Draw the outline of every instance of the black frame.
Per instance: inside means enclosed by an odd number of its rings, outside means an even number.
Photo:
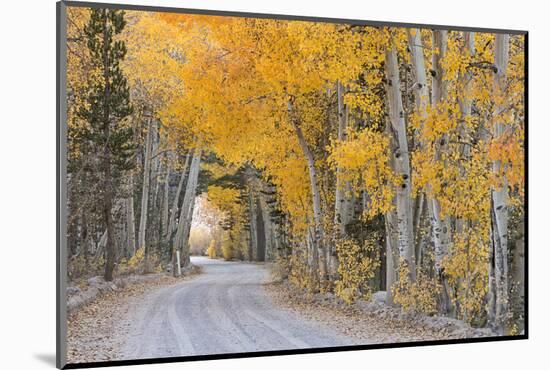
[[[528,260],[529,249],[528,196],[529,183],[528,178],[528,115],[529,110],[528,95],[528,53],[528,31],[424,24],[345,19],[305,16],[225,11],[202,9],[193,9],[91,2],[67,1],[56,2],[56,40],[57,44],[56,77],[56,126],[57,130],[56,155],[56,174],[57,178],[56,195],[57,206],[56,211],[57,248],[56,257],[56,367],[60,369],[70,369],[181,362],[303,354],[330,352],[355,351],[375,349],[491,342],[529,339],[528,283],[529,279]],[[66,278],[67,274],[66,241],[61,235],[66,235],[66,140],[67,134],[66,121],[66,7],[105,8],[138,11],[176,13],[220,16],[243,17],[347,24],[380,27],[421,28],[524,35],[524,75],[525,81],[524,88],[525,114],[524,130],[525,134],[524,141],[525,188],[524,195],[524,239],[525,243],[524,256],[524,333],[520,335],[422,341],[331,347],[234,353],[190,356],[183,356],[143,359],[104,361],[72,364],[66,362]]]

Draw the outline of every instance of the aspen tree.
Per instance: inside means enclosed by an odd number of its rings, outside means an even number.
[[[508,184],[506,176],[503,172],[502,164],[498,159],[492,162],[492,171],[501,182],[491,189],[491,231],[492,237],[490,249],[490,284],[489,317],[493,327],[503,334],[508,316],[509,297],[508,270]],[[494,62],[496,70],[494,74],[494,91],[496,102],[493,115],[492,133],[495,140],[501,139],[505,134],[505,125],[502,121],[502,114],[505,109],[504,98],[506,91],[506,74],[509,58],[509,35],[503,34],[497,34],[495,40]]]
[[[388,102],[388,108],[390,129],[392,142],[392,161],[395,171],[399,177],[399,182],[396,186],[396,208],[397,246],[401,260],[406,263],[410,280],[414,281],[416,277],[416,268],[414,258],[413,227],[411,199],[411,180],[410,161],[402,100],[400,87],[401,85],[399,74],[397,56],[397,51],[394,45],[390,44],[387,48],[385,54],[386,91]]]
[[[138,248],[146,248],[146,238],[147,223],[149,199],[150,188],[151,170],[152,147],[153,137],[153,119],[150,115],[146,117],[147,123],[147,131],[146,135],[145,152],[143,176],[140,216],[140,220],[138,238]]]
[[[198,181],[202,151],[201,149],[194,149],[193,156],[190,166],[190,170],[188,178],[182,206],[180,211],[174,245],[174,252],[179,250],[181,253],[183,266],[187,266],[189,262],[189,246],[188,242],[191,223],[196,190]]]

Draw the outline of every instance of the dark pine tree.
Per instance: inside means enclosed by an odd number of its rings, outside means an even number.
[[[129,169],[129,158],[132,152],[132,129],[121,124],[124,119],[132,113],[129,90],[127,81],[120,68],[120,62],[125,58],[126,48],[124,41],[114,39],[123,30],[125,23],[123,11],[104,9],[92,9],[89,22],[85,28],[85,34],[94,69],[98,74],[91,74],[88,78],[88,90],[85,95],[84,103],[77,114],[85,123],[78,133],[79,141],[86,143],[93,148],[90,154],[95,153],[100,160],[99,167],[99,172],[102,183],[101,189],[102,203],[102,214],[107,233],[107,242],[105,248],[105,280],[112,281],[115,262],[115,242],[112,210],[115,191],[113,178],[119,177],[121,172]]]

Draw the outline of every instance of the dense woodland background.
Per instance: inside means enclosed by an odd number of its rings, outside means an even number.
[[[517,334],[523,329],[524,109],[524,36],[422,29],[380,28],[320,23],[68,8],[68,104],[69,144],[68,203],[69,278],[73,280],[100,273],[108,280],[117,275],[168,270],[178,274],[176,251],[181,253],[181,268],[189,264],[190,244],[214,257],[275,261],[278,274],[310,292],[331,291],[349,303],[385,290],[387,302],[431,314],[437,313],[459,318],[477,326],[490,326],[503,334]],[[208,230],[208,237],[201,236],[191,230]]]

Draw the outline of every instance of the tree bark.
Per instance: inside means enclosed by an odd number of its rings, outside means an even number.
[[[177,215],[180,196],[183,188],[183,185],[187,177],[186,176],[187,169],[189,165],[190,158],[192,157],[190,153],[186,155],[185,163],[181,173],[181,175],[171,209],[169,221],[165,237],[167,242],[170,242],[173,236],[176,216]]]
[[[127,239],[127,247],[128,255],[132,256],[135,254],[136,248],[135,219],[134,204],[133,190],[131,190],[131,195],[126,200],[126,217]],[[131,189],[133,189],[133,177],[131,174],[130,177]]]
[[[165,240],[168,233],[169,213],[169,194],[170,186],[169,182],[172,170],[173,158],[170,154],[168,165],[167,163],[167,168],[164,183],[163,195],[162,208],[162,217],[161,221],[162,227],[161,227],[163,234]]]
[[[262,205],[259,197],[256,201],[256,224],[257,240],[256,244],[257,248],[256,255],[256,261],[262,262],[266,260],[266,244],[267,238],[266,225],[264,221],[264,214],[262,210]]]
[[[422,247],[422,239],[420,230],[424,214],[425,200],[424,193],[420,192],[419,193],[416,199],[416,203],[414,215],[414,227],[413,231],[415,248],[415,260],[417,268],[420,268],[421,265],[423,252]]]
[[[189,248],[188,241],[192,218],[192,215],[196,190],[200,168],[200,163],[202,151],[197,148],[194,152],[189,174],[182,206],[180,212],[176,234],[174,251],[180,250],[182,257],[182,263],[185,267],[189,262]]]
[[[272,223],[270,215],[270,208],[266,200],[266,195],[260,192],[258,202],[259,200],[259,207],[261,210],[261,214],[262,220],[264,225],[263,228],[265,235],[265,245],[264,260],[271,260],[275,253],[277,246],[276,240],[277,234],[276,236],[277,231],[274,224]],[[267,187],[263,186],[264,190]]]
[[[440,204],[432,191],[431,186],[428,182],[426,194],[428,210],[432,226],[432,234],[434,242],[436,271],[444,287],[446,285],[441,266],[444,256],[448,253],[450,242],[450,226],[449,219],[441,216]],[[421,33],[419,29],[408,30],[409,50],[410,48],[415,81],[415,95],[418,114],[422,120],[426,120],[428,116],[427,111],[430,99],[425,66]],[[445,57],[447,46],[447,31],[435,30],[433,34],[432,71],[432,86],[431,105],[436,108],[445,98],[447,89],[441,60]],[[450,304],[450,300],[447,293],[445,288],[441,298],[443,311],[448,311]],[[436,144],[435,161],[440,159],[441,151],[445,145],[440,142]],[[424,149],[428,143],[421,141],[419,146]],[[422,134],[423,126],[420,127],[420,134]],[[446,143],[446,138],[442,138],[443,142]],[[417,253],[421,255],[421,249]]]
[[[460,80],[464,91],[459,95],[459,104],[461,111],[462,121],[459,125],[459,139],[463,141],[467,141],[466,119],[471,115],[472,109],[472,100],[470,96],[471,82],[473,77],[471,73],[467,71],[460,76]],[[468,56],[471,57],[475,55],[475,48],[474,44],[475,36],[475,32],[463,32],[464,43],[462,46],[463,53]],[[461,144],[460,151],[463,157],[469,157],[470,145]]]
[[[461,112],[461,121],[458,126],[458,139],[465,143],[469,143],[469,135],[466,121],[471,116],[472,110],[472,100],[470,96],[471,84],[473,77],[471,71],[467,71],[459,76],[459,79],[462,87],[462,91],[459,96],[459,104]],[[462,46],[462,51],[465,56],[472,57],[475,53],[475,48],[474,44],[475,34],[474,32],[463,32],[464,42]],[[470,157],[470,145],[464,144],[460,144],[459,151],[462,158],[467,159]],[[456,218],[456,229],[458,233],[462,233],[465,229],[467,221],[462,218]],[[461,173],[464,174],[465,172],[464,168],[461,165]]]
[[[394,304],[393,298],[393,294],[391,289],[395,281],[396,276],[395,269],[395,254],[397,242],[396,234],[395,229],[396,229],[395,220],[395,211],[390,211],[385,215],[385,219],[386,265],[386,302],[389,306]]]
[[[346,191],[349,186],[349,181],[344,185],[341,177],[342,169],[338,165],[336,172],[336,181],[335,204],[335,213],[334,220],[339,237],[343,237],[345,234],[345,226],[347,214],[346,209]],[[343,142],[347,137],[346,129],[347,131],[347,119],[346,108],[343,99],[343,92],[344,88],[340,82],[337,82],[337,89],[338,111],[338,140]]]
[[[160,183],[159,179],[164,169],[165,163],[160,160],[161,156],[159,154],[160,141],[159,132],[159,120],[153,120],[152,125],[152,130],[151,161],[150,178],[152,182],[151,187],[151,212],[147,223],[148,231],[146,231],[146,244],[152,247],[156,247],[159,251],[161,235],[162,215],[159,196],[160,190]]]
[[[321,200],[317,182],[317,174],[313,155],[306,141],[293,108],[293,103],[289,101],[288,106],[289,118],[297,137],[304,156],[306,158],[311,190],[314,216],[314,227],[312,251],[312,271],[314,284],[318,284],[319,274],[320,273],[322,279],[326,279],[326,266],[324,261],[320,261],[320,256],[323,256],[323,245],[324,233],[322,223],[322,219]],[[321,270],[319,271],[319,266],[321,266]]]
[[[409,45],[414,73],[416,87],[415,92],[419,115],[424,121],[427,117],[427,109],[430,99],[426,73],[420,29],[408,30]],[[450,239],[450,229],[448,221],[442,218],[439,202],[432,193],[430,183],[427,186],[428,200],[427,198],[428,209],[432,223],[432,233],[434,238],[435,250],[436,266],[439,272],[441,266],[441,262],[449,247]],[[433,40],[434,48],[432,60],[433,75],[432,82],[432,105],[435,107],[443,100],[446,94],[446,84],[444,81],[444,73],[441,62],[445,55],[447,42],[447,32],[442,30],[436,30],[433,34]],[[437,148],[434,160],[438,160],[440,155],[441,148]],[[419,144],[423,148],[427,145],[424,141]]]
[[[400,82],[396,47],[392,45],[386,49],[385,69],[387,82],[386,87],[386,93],[388,101],[389,119],[391,136],[394,171],[398,174],[400,183],[396,185],[397,247],[398,247],[400,259],[407,264],[408,274],[408,278],[413,282],[416,278],[416,268],[414,260],[413,225],[411,199],[411,179],[410,162],[404,114],[400,86]]]
[[[427,108],[430,104],[429,89],[427,80],[421,33],[420,29],[408,29],[408,39],[409,47],[413,69],[414,85],[414,91],[417,109],[420,115],[424,120],[427,116]]]
[[[350,220],[350,214],[351,200],[349,196],[351,192],[351,185],[349,181],[344,182],[342,179],[342,169],[338,165],[336,172],[335,208],[334,222],[336,227],[336,238],[342,238],[346,236],[346,226]],[[344,103],[344,87],[339,81],[337,85],[338,123],[338,141],[345,141],[347,138],[347,132],[348,116],[347,108]],[[338,258],[336,252],[336,247],[334,244],[327,253],[329,276],[330,280],[336,280],[338,273]]]
[[[104,179],[103,186],[103,216],[105,224],[107,230],[105,271],[104,277],[106,281],[112,281],[114,269],[115,261],[114,229],[112,213],[113,193],[113,189],[111,169],[111,153],[108,143],[108,139],[110,135],[110,111],[109,107],[110,93],[109,65],[108,34],[107,17],[104,17],[103,32],[103,76],[105,81],[103,119],[103,135],[106,141],[103,148],[103,163],[102,163]]]
[[[248,255],[248,259],[251,261],[255,260],[255,256],[257,255],[257,242],[258,238],[257,231],[257,217],[254,196],[251,185],[249,183],[248,199],[249,213],[250,235]]]
[[[150,116],[148,120],[146,142],[144,166],[143,176],[142,195],[141,202],[140,221],[138,237],[138,248],[145,247],[145,241],[147,224],[148,208],[149,195],[150,185],[150,174],[152,150],[152,138],[153,134],[152,125],[152,119]]]
[[[411,57],[411,61],[413,68],[414,90],[416,105],[416,109],[419,116],[423,121],[427,119],[427,110],[430,103],[430,97],[423,50],[423,46],[420,29],[407,29],[408,41]],[[437,226],[433,217],[433,201],[431,193],[431,185],[427,184],[427,197],[422,192],[418,195],[414,229],[416,254],[416,264],[420,267],[422,252],[422,239],[419,232],[424,206],[425,201],[430,215],[430,220],[432,224],[432,230],[436,230]],[[417,135],[421,136],[425,125],[422,123]],[[420,149],[425,149],[426,143],[420,139]]]
[[[436,269],[442,284],[441,308],[444,312],[448,312],[451,308],[451,303],[448,291],[447,283],[442,266],[443,260],[450,248],[451,236],[450,222],[449,218],[441,216],[441,208],[440,203],[434,195],[432,199],[431,215],[434,224],[433,233],[435,249],[435,255]],[[444,78],[444,70],[442,66],[442,61],[445,56],[447,48],[447,31],[441,30],[433,30],[433,39],[432,66],[434,73],[432,80],[432,103],[437,110],[439,105],[445,101],[447,93],[447,83]],[[447,135],[444,135],[442,139],[436,144],[435,157],[435,161],[441,160],[441,155],[447,144]]]
[[[182,264],[184,267],[189,265],[190,261],[190,247],[189,242],[190,230],[191,230],[194,211],[195,201],[194,195],[190,204],[184,224],[182,242],[183,240],[182,246],[182,250],[181,248],[183,254],[182,259]],[[195,189],[193,192],[195,195],[196,185],[195,183]],[[197,175],[198,177],[198,172]]]
[[[490,294],[494,303],[489,312],[490,323],[499,333],[504,334],[508,315],[509,298],[508,288],[508,184],[506,176],[502,174],[503,166],[499,159],[492,162],[492,171],[501,182],[500,186],[491,188],[491,198],[492,202],[491,213],[492,242],[491,248],[492,262],[492,274],[490,278],[492,282]],[[506,78],[506,73],[509,57],[509,35],[497,34],[495,40],[495,63],[496,71],[493,82],[496,97],[505,94]],[[505,126],[500,117],[505,108],[504,104],[496,102],[495,106],[494,119],[492,130],[493,140],[499,140],[505,133]]]

